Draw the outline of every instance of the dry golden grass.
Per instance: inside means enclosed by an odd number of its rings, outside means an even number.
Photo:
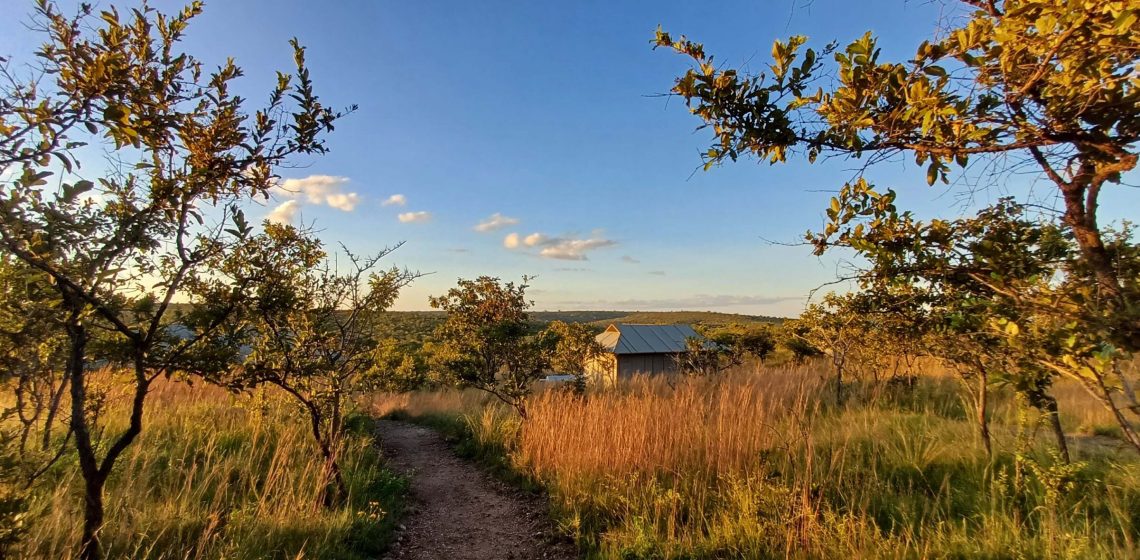
[[[672,388],[661,380],[637,379],[618,390],[579,400],[559,391],[548,391],[535,397],[527,407],[531,418],[522,428],[517,458],[543,476],[573,477],[585,473],[604,472],[622,476],[628,473],[664,471],[686,473],[708,470],[713,473],[746,472],[755,466],[757,454],[778,444],[786,435],[777,431],[773,422],[787,415],[809,413],[808,395],[817,392],[820,379],[791,372],[787,375],[763,376],[735,373],[709,383],[691,379],[681,380]]]
[[[341,455],[352,490],[348,507],[326,511],[317,505],[322,467],[306,424],[289,402],[274,394],[256,393],[252,396],[236,396],[214,387],[160,381],[149,396],[142,434],[119,461],[108,484],[105,503],[107,520],[102,536],[107,558],[194,559],[235,558],[352,558],[381,549],[384,544],[382,509],[403,490],[403,481],[383,470],[367,434],[348,437]],[[67,456],[35,487],[30,530],[24,541],[23,556],[29,558],[74,558],[81,530],[82,484],[73,457]],[[112,390],[104,428],[109,435],[122,426],[125,411],[119,391],[106,379]]]
[[[978,443],[969,408],[957,380],[943,372],[922,378],[912,390],[897,386],[853,387],[847,405],[836,407],[826,367],[821,363],[805,367],[737,371],[712,379],[638,379],[615,390],[578,396],[562,391],[546,391],[531,398],[526,422],[520,422],[510,411],[470,392],[441,392],[377,398],[377,410],[434,420],[452,414],[477,446],[502,453],[513,470],[535,481],[550,494],[554,516],[569,533],[597,558],[649,558],[802,557],[806,558],[1047,557],[1086,558],[1135,557],[1140,505],[1140,463],[1130,454],[1076,446],[1082,461],[1068,468],[1055,462],[1042,429],[1032,448],[1015,459],[1015,414],[1008,395],[995,395],[995,439],[1000,453],[991,463]],[[1104,420],[1085,400],[1066,386],[1062,394],[1066,425]]]

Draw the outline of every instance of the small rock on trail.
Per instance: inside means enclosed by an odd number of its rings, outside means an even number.
[[[572,546],[554,535],[543,502],[535,497],[523,494],[492,478],[474,465],[456,456],[438,433],[428,428],[403,422],[384,420],[378,422],[379,438],[391,466],[411,477],[411,501],[408,514],[387,557],[411,560],[479,560],[502,559],[525,560],[569,560],[577,557]]]

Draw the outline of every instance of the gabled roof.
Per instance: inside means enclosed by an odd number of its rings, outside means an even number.
[[[617,354],[672,353],[685,352],[687,338],[701,338],[690,325],[653,325],[631,324],[612,324],[602,333],[596,336],[596,340],[606,351]]]

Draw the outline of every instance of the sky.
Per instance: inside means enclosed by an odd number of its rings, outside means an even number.
[[[773,166],[748,159],[703,171],[700,156],[711,139],[678,98],[663,96],[687,67],[682,57],[649,45],[656,27],[703,42],[722,64],[763,70],[773,40],[801,33],[817,48],[837,39],[842,45],[870,30],[879,36],[884,58],[905,60],[956,8],[953,3],[895,0],[841,0],[488,2],[393,1],[213,0],[189,28],[184,49],[213,66],[232,56],[246,72],[236,90],[256,103],[266,98],[277,70],[290,69],[290,37],[302,41],[321,101],[336,107],[359,105],[328,139],[329,153],[281,170],[283,189],[274,200],[247,209],[247,215],[313,225],[331,249],[340,243],[361,254],[404,241],[389,263],[428,274],[404,290],[394,309],[427,310],[428,296],[442,294],[459,279],[487,275],[513,280],[532,275],[529,293],[538,309],[702,310],[787,316],[799,314],[811,290],[834,280],[848,258],[842,254],[813,257],[809,247],[796,245],[807,230],[820,228],[829,197],[854,175],[858,161],[794,162]],[[900,205],[925,216],[952,217],[1004,194],[1035,192],[1034,177],[1018,176],[964,201],[959,188],[926,187],[923,171],[900,161],[876,165],[865,175],[872,183],[900,191]],[[24,57],[42,40],[24,27],[27,17],[0,19],[0,55]],[[1135,188],[1106,192],[1106,220],[1135,214]],[[1,0],[10,16],[31,0]],[[181,3],[153,0],[152,7],[173,12]]]

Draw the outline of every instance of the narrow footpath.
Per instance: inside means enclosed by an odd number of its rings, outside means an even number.
[[[378,422],[379,437],[385,454],[393,467],[411,478],[411,496],[408,513],[386,558],[406,560],[537,560],[541,559],[566,560],[577,558],[572,546],[554,534],[542,500],[514,489],[488,475],[475,465],[456,456],[441,436],[435,430],[409,423],[384,420]]]

